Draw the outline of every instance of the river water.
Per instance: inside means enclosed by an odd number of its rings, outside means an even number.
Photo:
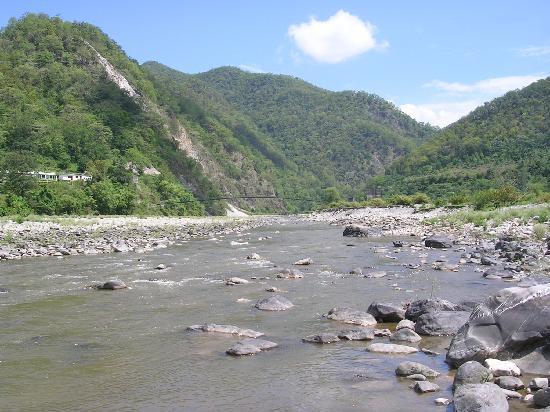
[[[34,258],[0,263],[0,285],[10,291],[0,295],[0,411],[102,411],[107,410],[264,411],[444,411],[433,403],[436,397],[451,397],[452,376],[443,360],[450,338],[424,338],[419,345],[442,353],[439,357],[422,354],[394,356],[365,352],[366,342],[343,341],[328,345],[301,343],[301,338],[310,334],[350,329],[346,325],[320,317],[334,306],[348,306],[364,311],[372,301],[403,302],[433,296],[455,301],[479,299],[510,284],[499,281],[484,281],[473,265],[463,265],[458,273],[431,270],[413,271],[402,266],[406,263],[417,263],[424,252],[429,263],[443,257],[456,264],[461,253],[456,251],[393,249],[390,238],[356,239],[342,237],[342,228],[316,223],[273,226],[215,239],[194,240],[143,254],[118,254],[56,258]],[[239,338],[227,335],[185,332],[186,326],[205,322],[235,325],[264,332],[266,339],[279,343],[278,347],[251,357],[233,358],[224,351]],[[407,379],[395,378],[394,369],[402,360],[417,360],[443,373],[435,381],[442,389],[440,393],[416,395]],[[256,300],[267,295],[266,286],[278,286],[296,306],[285,312],[262,312],[253,307]],[[304,257],[311,257],[315,264],[304,268],[304,280],[276,280],[277,271]],[[115,278],[123,280],[131,289],[116,291],[87,290],[84,286]],[[229,276],[268,278],[240,286],[226,286],[221,279]],[[346,274],[357,266],[366,271],[388,271],[386,278],[370,278]],[[255,251],[266,260],[250,261],[245,257]],[[162,271],[153,269],[161,262],[169,267]],[[511,403],[512,410],[521,410],[518,401]],[[408,243],[419,239],[400,238]]]

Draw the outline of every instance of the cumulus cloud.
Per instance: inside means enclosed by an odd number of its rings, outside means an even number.
[[[241,70],[242,70],[253,73],[266,73],[266,71],[258,67],[253,65],[248,65],[242,64],[238,66]]]
[[[483,102],[475,100],[468,100],[470,101],[426,104],[404,104],[399,107],[402,111],[418,121],[428,123],[435,126],[444,127],[456,121],[470,112],[480,105]]]
[[[536,57],[550,55],[550,46],[531,46],[520,49],[519,48],[519,52],[522,56],[531,57]]]
[[[435,80],[431,81],[425,84],[424,87],[430,87],[442,90],[447,92],[460,94],[469,93],[482,93],[494,95],[502,94],[512,90],[522,88],[540,79],[545,77],[545,75],[539,74],[540,75],[509,76],[487,79],[472,83],[446,82],[447,81]]]
[[[307,22],[289,26],[288,34],[302,52],[319,62],[335,64],[339,63],[373,49],[388,47],[386,42],[380,43],[375,39],[376,26],[340,9],[336,14],[323,21],[317,19],[313,17]]]

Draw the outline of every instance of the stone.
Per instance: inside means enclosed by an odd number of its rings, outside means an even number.
[[[387,337],[391,336],[392,332],[388,329],[387,328],[383,329],[374,329],[374,335],[377,337]]]
[[[500,387],[504,389],[511,390],[517,390],[524,389],[525,387],[524,383],[518,377],[512,376],[500,376],[495,379],[494,383],[498,385]]]
[[[401,345],[394,344],[378,343],[374,343],[366,347],[366,351],[377,353],[400,354],[409,354],[418,352],[418,349],[413,347]]]
[[[437,384],[427,381],[417,381],[414,385],[414,390],[419,393],[424,393],[435,392],[440,390],[440,388]]]
[[[450,404],[451,402],[451,400],[446,398],[436,398],[434,401],[435,404],[439,406],[446,406]]]
[[[485,383],[481,384],[466,384],[458,387],[454,394],[454,407],[456,412],[507,412],[509,408],[508,402],[506,396],[498,386],[492,383]]]
[[[295,262],[294,261],[294,265],[298,265],[305,266],[313,264],[313,260],[310,258],[303,258],[305,259],[301,259]]]
[[[421,374],[414,374],[406,376],[407,379],[415,381],[423,381],[427,380],[427,377]]]
[[[487,368],[492,372],[493,376],[497,377],[502,376],[520,376],[521,372],[520,368],[512,361],[502,361],[497,359],[487,358],[484,363]]]
[[[260,310],[271,311],[283,311],[292,308],[294,305],[288,299],[283,296],[279,295],[274,295],[269,297],[261,299],[256,303],[255,307]]]
[[[358,275],[363,275],[363,271],[362,268],[358,267],[357,267],[353,269],[348,273]]]
[[[404,242],[399,240],[398,241],[394,241],[392,242],[394,247],[399,248],[403,247],[404,246]]]
[[[447,362],[453,365],[458,365],[468,360],[481,360],[500,357],[513,358],[523,357],[526,352],[532,352],[535,348],[546,345],[548,338],[548,330],[550,330],[550,317],[547,312],[550,305],[550,284],[542,284],[529,287],[516,287],[504,289],[490,296],[473,311],[467,324],[462,327],[452,341],[447,356]],[[549,365],[547,359],[544,364]]]
[[[229,348],[226,353],[233,356],[237,356],[252,355],[268,349],[270,349],[278,346],[275,342],[259,339],[255,339],[250,338],[243,340],[236,343]]]
[[[249,329],[245,329],[232,325],[215,324],[209,323],[211,324],[192,325],[187,328],[188,331],[198,332],[198,331],[202,332],[219,333],[230,334],[252,338],[262,337],[264,333]]]
[[[527,394],[523,397],[522,402],[529,404],[533,404],[534,402],[534,395],[532,394]]]
[[[335,334],[331,333],[320,333],[322,334],[311,335],[306,337],[302,339],[304,343],[305,342],[327,344],[340,341],[339,337]]]
[[[440,237],[432,237],[425,239],[424,243],[426,247],[433,248],[450,248],[453,246],[452,245],[448,239]]]
[[[167,268],[168,267],[164,264],[160,264],[156,266],[155,269],[158,270],[163,270]]]
[[[456,334],[461,327],[467,322],[470,316],[470,312],[462,311],[437,311],[423,314],[416,320],[415,330],[419,335],[436,336],[447,336]]]
[[[232,277],[225,280],[225,282],[226,285],[238,285],[247,284],[250,282],[247,280],[242,278],[236,277]]]
[[[550,345],[546,345],[537,348],[531,352],[520,358],[513,359],[522,372],[526,373],[545,375],[550,375]]]
[[[260,260],[261,258],[261,256],[257,253],[252,253],[252,254],[247,256],[246,259],[249,260]]]
[[[469,384],[481,384],[486,382],[490,382],[493,378],[493,376],[489,369],[485,367],[480,363],[476,361],[468,361],[460,366],[456,372],[453,385],[455,389],[460,385]]]
[[[420,374],[428,378],[434,378],[440,375],[440,373],[423,364],[416,362],[406,361],[399,364],[395,371],[397,376],[407,376],[416,374]]]
[[[440,311],[463,311],[467,309],[464,306],[450,302],[446,300],[442,299],[423,299],[412,302],[407,309],[405,314],[405,318],[416,322],[419,317],[424,314],[429,312]]]
[[[439,356],[440,354],[439,352],[426,348],[420,348],[421,352],[428,355]]]
[[[361,326],[373,326],[377,323],[375,318],[370,314],[366,312],[359,311],[348,308],[333,308],[324,316],[329,319],[339,321],[346,323],[353,324]]]
[[[346,340],[370,340],[374,339],[374,331],[371,329],[352,329],[350,330],[346,330],[338,333],[338,338]]]
[[[118,242],[112,245],[113,252],[128,252],[130,249],[128,245],[126,243],[122,242]]]
[[[507,399],[521,399],[522,397],[522,395],[520,393],[513,390],[506,389],[501,387],[502,392],[504,393]]]
[[[534,390],[539,390],[545,388],[549,386],[549,382],[548,378],[544,377],[537,377],[532,379],[529,383],[529,388],[533,389]]]
[[[389,339],[391,340],[389,341],[403,341],[412,343],[419,342],[422,338],[414,331],[410,329],[406,328],[401,328],[403,329],[398,330],[391,335]]]
[[[282,290],[276,287],[271,286],[271,287],[266,288],[265,291],[270,292],[278,293],[282,292]]]
[[[279,273],[277,274],[277,278],[284,279],[300,279],[304,277],[303,273],[300,270],[292,268],[290,269],[284,269]]]
[[[404,319],[405,315],[405,310],[399,305],[388,303],[373,302],[368,308],[367,312],[374,316],[375,319],[379,322],[398,322]]]
[[[409,329],[414,330],[415,326],[415,322],[412,321],[407,319],[400,320],[396,327],[396,330],[399,330],[405,328]]]
[[[126,289],[127,285],[123,282],[119,280],[113,280],[111,281],[105,282],[104,284],[97,286],[97,289],[106,290],[115,290]]]
[[[376,279],[381,278],[387,276],[387,272],[383,271],[380,271],[376,272],[371,272],[364,275],[365,278],[372,278]]]
[[[546,407],[550,406],[550,388],[547,387],[537,391],[534,395],[533,400],[535,405],[539,407]]]
[[[360,225],[353,224],[351,225],[346,226],[343,232],[343,236],[348,237],[368,237],[369,235],[368,227]]]

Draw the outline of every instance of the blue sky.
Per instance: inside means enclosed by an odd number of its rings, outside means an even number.
[[[86,21],[98,26],[125,49],[128,55],[140,62],[155,60],[184,72],[195,73],[226,65],[236,66],[247,70],[289,74],[331,90],[362,90],[378,94],[419,120],[442,126],[455,120],[483,102],[550,74],[550,0],[502,1],[491,0],[463,1],[327,1],[183,1],[60,1],[4,1],[0,10],[0,20],[3,27],[11,17],[19,17],[28,12],[43,12],[69,20]]]

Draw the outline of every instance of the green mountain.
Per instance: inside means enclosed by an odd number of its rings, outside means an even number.
[[[478,108],[462,119],[440,131],[436,136],[418,147],[408,154],[392,163],[385,171],[385,175],[371,180],[370,184],[383,187],[387,193],[406,193],[425,192],[436,197],[449,197],[502,186],[513,186],[520,190],[550,190],[550,77],[538,81],[518,91],[513,91]]]

